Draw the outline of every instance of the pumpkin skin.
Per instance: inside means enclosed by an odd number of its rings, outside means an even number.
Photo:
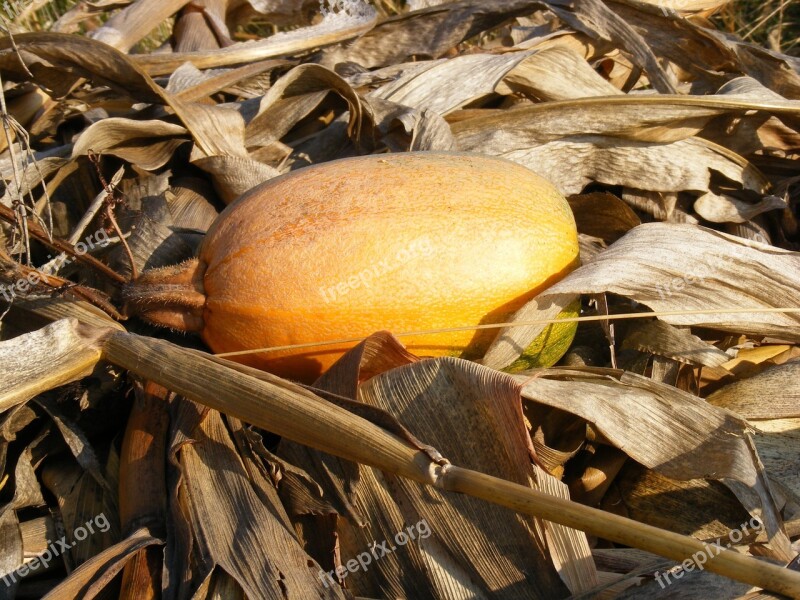
[[[366,337],[380,329],[396,333],[450,328],[503,321],[536,294],[577,266],[578,244],[575,222],[567,202],[550,183],[519,164],[493,157],[448,153],[400,153],[343,159],[301,169],[258,185],[227,207],[210,228],[201,246],[193,281],[205,297],[201,321],[195,318],[187,328],[199,329],[204,340],[215,353]],[[232,359],[290,378],[311,382],[357,342],[240,356]],[[400,338],[411,352],[418,355],[480,357],[496,335],[496,329],[438,333]]]

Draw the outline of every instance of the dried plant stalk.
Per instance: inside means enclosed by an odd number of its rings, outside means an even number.
[[[455,466],[443,459],[437,460],[374,424],[326,401],[302,387],[267,373],[258,372],[258,377],[249,374],[250,369],[237,364],[234,370],[223,360],[161,340],[140,336],[109,328],[99,341],[100,330],[71,322],[71,328],[89,347],[102,348],[103,358],[195,401],[292,440],[335,455],[445,490],[467,494],[514,510],[587,532],[593,535],[680,561],[700,552],[711,556],[704,567],[716,574],[800,599],[800,574],[734,551],[710,546],[700,541],[557,497],[488,475]],[[53,308],[39,306],[32,312],[53,314]],[[69,312],[68,303],[61,303],[59,313]]]
[[[268,374],[257,379],[241,372],[234,372],[221,361],[205,358],[201,353],[180,348],[164,341],[116,332],[104,339],[104,356],[110,361],[205,405],[290,439],[338,456],[446,490],[462,493],[614,541],[680,561],[699,553],[710,553],[714,557],[704,565],[708,571],[800,599],[800,574],[727,549],[718,552],[701,541],[566,500],[488,475],[444,463],[438,464],[425,454],[371,423],[327,402],[301,387]]]

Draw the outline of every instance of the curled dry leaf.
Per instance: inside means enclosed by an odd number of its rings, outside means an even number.
[[[146,170],[156,170],[168,163],[179,146],[187,142],[186,136],[188,132],[186,128],[159,120],[138,121],[124,118],[107,118],[94,123],[84,130],[73,146],[72,159],[90,152],[97,154],[112,154]]]
[[[136,531],[129,537],[101,551],[79,567],[70,576],[44,596],[42,600],[57,600],[67,597],[92,599],[101,594],[111,581],[138,552],[150,546],[164,544],[163,540],[153,537],[145,527]]]
[[[612,243],[621,237],[630,230],[642,223],[634,211],[630,208],[619,198],[611,194],[599,192],[569,197],[568,201],[575,217],[579,233],[601,239],[608,243]]]
[[[761,214],[769,211],[786,209],[787,205],[784,200],[775,196],[767,196],[757,203],[752,204],[728,195],[722,195],[709,192],[700,197],[694,204],[694,211],[707,221],[718,223],[730,222],[735,223],[746,223]]]
[[[387,474],[360,465],[354,474],[344,461],[285,442],[280,450],[322,483],[326,496],[335,500],[344,519],[337,523],[342,565],[377,539],[390,539],[407,523],[424,523],[432,533],[387,556],[364,572],[348,575],[348,586],[360,595],[413,597],[421,594],[445,599],[461,593],[510,597],[523,593],[542,595],[544,588],[517,580],[520,566],[525,563],[552,586],[560,587],[552,570],[533,549],[547,537],[550,557],[558,566],[563,580],[574,593],[585,589],[597,580],[584,534],[549,523],[521,522],[501,510],[489,509],[464,497],[430,504],[431,492]],[[531,443],[524,426],[516,385],[506,376],[458,359],[413,361],[395,339],[380,333],[349,352],[315,385],[345,393],[355,393],[357,381],[364,379],[357,398],[369,408],[387,410],[453,461],[492,473],[500,472],[526,485],[542,486],[560,496],[568,494],[559,481],[530,465]],[[487,545],[486,531],[502,531],[507,544],[528,548],[525,552],[493,555]],[[362,527],[352,526],[363,519]]]
[[[345,10],[328,12],[318,24],[289,31],[280,32],[260,41],[242,42],[219,49],[203,51],[137,55],[134,60],[151,75],[169,74],[185,62],[190,62],[198,68],[212,68],[240,64],[273,58],[287,56],[351,40],[372,29],[377,19],[377,12],[368,4],[354,0],[340,3]]]
[[[698,226],[652,223],[637,227],[596,257],[535,298],[515,315],[514,320],[552,319],[556,305],[562,303],[565,296],[608,292],[627,297],[656,311],[705,311],[699,314],[663,315],[662,320],[674,325],[699,326],[756,336],[772,336],[795,341],[800,340],[800,315],[793,313],[713,313],[732,309],[775,309],[796,307],[800,299],[800,254],[755,242],[750,242]],[[498,368],[505,367],[517,357],[543,329],[544,325],[504,329],[484,356],[484,364]]]
[[[330,66],[343,62],[353,62],[367,69],[402,62],[413,56],[438,58],[464,40],[490,29],[514,17],[543,6],[542,2],[535,0],[461,0],[406,13],[383,21],[343,49],[338,47],[327,50],[322,56],[322,64]]]
[[[622,349],[630,348],[666,357],[686,364],[701,365],[713,367],[720,366],[730,360],[730,356],[721,350],[693,335],[688,330],[675,327],[663,321],[657,320],[634,326],[633,331],[628,332],[622,345]]]
[[[606,439],[641,464],[673,479],[683,480],[700,478],[717,479],[729,486],[745,507],[764,522],[777,557],[791,556],[789,541],[783,529],[782,521],[751,437],[752,432],[746,421],[676,388],[627,372],[620,374],[609,371],[607,376],[555,370],[532,380],[523,376],[514,376],[522,385],[523,398],[574,414],[594,424]]]

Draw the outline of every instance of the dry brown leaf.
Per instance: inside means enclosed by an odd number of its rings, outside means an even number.
[[[637,31],[625,16],[616,11],[614,5],[605,3],[600,0],[551,0],[546,4],[562,19],[572,27],[593,37],[599,37],[612,40],[617,47],[628,52],[634,63],[645,71],[652,86],[662,94],[676,93],[675,76],[664,68],[651,47],[649,32]]]
[[[800,301],[800,254],[691,225],[652,223],[638,226],[606,250],[534,299],[514,316],[514,320],[523,321],[554,318],[555,306],[571,295],[609,292],[627,297],[656,311],[709,311],[691,315],[664,315],[661,319],[673,325],[710,327],[724,331],[760,336],[773,336],[789,340],[800,340],[800,315],[793,313],[714,313],[715,310],[757,308],[761,309],[794,308]],[[501,332],[483,358],[483,363],[500,369],[513,362],[543,329],[543,325],[510,328]]]
[[[369,130],[372,124],[363,122],[367,115],[363,114],[360,98],[349,84],[333,71],[315,64],[306,64],[294,68],[276,82],[260,100],[257,114],[248,121],[246,133],[248,147],[265,146],[280,139],[305,116],[319,104],[328,92],[334,92],[347,102],[349,109],[348,120],[348,134],[356,140],[360,138],[362,127]]]
[[[55,33],[27,33],[14,36],[14,42],[20,50],[34,55],[49,63],[55,68],[51,74],[57,77],[62,70],[73,74],[71,78],[85,77],[101,85],[108,85],[116,91],[137,102],[164,103],[164,92],[130,58],[106,44],[80,36]],[[8,37],[2,37],[0,41],[0,64],[4,67],[19,64]],[[46,78],[43,83],[48,83]]]
[[[84,130],[75,143],[72,152],[72,159],[90,152],[97,154],[110,154],[121,158],[145,170],[157,170],[171,160],[178,147],[186,142],[187,128],[158,120],[137,121],[124,118],[107,118],[94,123]]]
[[[725,386],[708,396],[708,402],[732,411],[747,419],[773,419],[800,418],[800,367],[800,362],[793,361],[780,365],[774,366],[753,376],[738,380]]]
[[[153,75],[169,74],[185,62],[190,62],[198,68],[211,68],[245,63],[291,55],[347,41],[362,35],[372,29],[377,19],[377,12],[368,4],[356,1],[340,2],[342,10],[329,12],[318,24],[289,31],[281,32],[260,41],[241,42],[216,50],[189,52],[176,52],[161,54],[136,55],[135,60],[145,71]]]
[[[720,366],[729,360],[730,356],[712,345],[705,342],[687,330],[674,327],[663,321],[657,320],[636,325],[627,334],[621,346],[622,349],[630,348],[666,357],[686,364],[701,365],[713,367]]]
[[[17,577],[9,577],[18,567],[24,563],[24,548],[20,525],[15,510],[0,511],[0,547],[4,549],[0,556],[0,573],[4,574],[5,596],[12,597],[16,595],[19,583]]]
[[[129,537],[95,555],[77,569],[67,578],[43,597],[43,600],[59,600],[63,598],[83,598],[89,600],[99,595],[133,556],[142,549],[159,544],[163,544],[163,541],[151,536],[145,527],[136,531]]]
[[[535,0],[462,0],[403,14],[384,20],[345,48],[332,48],[323,53],[322,64],[333,67],[336,63],[351,62],[366,68],[372,68],[404,62],[412,56],[438,58],[462,41],[494,27],[516,16],[528,14],[536,8],[544,7],[545,3]]]
[[[363,402],[386,409],[408,425],[414,424],[415,432],[456,464],[499,475],[507,479],[538,487],[530,461],[531,442],[524,427],[517,391],[507,376],[468,362],[455,359],[435,359],[420,362],[386,372],[367,381],[361,388],[359,397]],[[423,563],[433,572],[431,584],[439,597],[450,597],[459,588],[457,570],[445,566],[454,561],[483,593],[499,597],[518,597],[522,594],[536,594],[557,589],[557,585],[534,549],[536,545],[533,524],[523,519],[509,519],[505,511],[492,509],[460,497],[448,497],[447,502],[432,502],[431,494],[438,496],[436,492],[422,490],[406,481],[396,480],[399,492],[393,496],[403,509],[412,511],[405,519],[425,518],[432,528],[437,544],[421,544]],[[487,531],[500,532],[507,544],[528,548],[499,555],[488,549]],[[535,588],[531,579],[524,585],[519,570],[523,564],[537,574]],[[572,546],[565,549],[562,560],[573,560],[580,556],[579,548]]]
[[[748,511],[764,523],[777,557],[785,558],[793,555],[782,525],[782,521],[754,445],[748,424],[731,413],[710,405],[700,398],[674,388],[631,373],[608,370],[608,375],[591,375],[566,370],[552,370],[533,380],[521,375],[513,377],[523,385],[522,398],[573,413],[594,424],[599,432],[615,446],[643,465],[671,478],[681,480],[704,478],[720,480],[731,488]]]
[[[800,502],[800,447],[800,419],[796,418],[761,420],[757,422],[756,443],[763,463],[773,480],[773,484],[786,498],[787,505],[784,510],[793,520],[797,521]]]
[[[125,8],[114,15],[100,27],[90,33],[92,38],[117,49],[126,52],[149,33],[157,25],[168,18],[187,4],[191,0],[170,0],[166,2],[162,0],[138,0],[131,3]]]
[[[787,98],[800,99],[800,74],[796,68],[797,59],[742,41],[736,36],[704,27],[689,20],[668,18],[659,10],[646,11],[639,10],[636,0],[608,0],[608,6],[635,30],[647,38],[648,45],[658,56],[671,62],[714,89],[723,84],[727,78],[720,77],[720,73],[740,75],[745,74],[757,80],[774,92]],[[595,32],[584,28],[586,35],[595,36]]]
[[[16,405],[27,401],[40,393],[83,377],[90,373],[100,358],[100,352],[86,343],[85,328],[74,320],[61,320],[33,332],[0,342],[0,360],[5,367],[0,374],[0,387],[2,391],[0,398],[0,412],[4,412]]]
[[[641,224],[639,217],[621,200],[612,194],[599,192],[582,195],[572,196],[568,200],[574,215],[579,233],[601,239],[609,243],[616,241],[631,229]]]
[[[256,494],[219,413],[210,410],[194,434],[194,443],[183,445],[180,454],[191,524],[198,543],[209,562],[205,569],[219,565],[236,580],[249,597],[284,599],[286,594],[302,597],[345,598],[339,587],[324,586],[318,574],[320,567],[305,554],[292,533],[287,530],[288,517],[279,518],[282,509],[275,490],[271,491],[271,505],[264,503],[265,498]]]
[[[783,210],[787,208],[786,201],[776,196],[767,196],[757,203],[752,204],[728,195],[707,192],[695,201],[694,210],[698,215],[707,221],[715,223],[729,222],[734,223],[746,223],[762,213],[774,210]]]
[[[508,518],[504,510],[484,511],[482,505],[457,496],[431,504],[431,490],[426,491],[393,476],[360,466],[356,481],[346,479],[350,466],[328,456],[309,453],[293,444],[283,444],[283,450],[319,480],[346,519],[338,522],[341,563],[370,548],[373,541],[390,540],[408,524],[425,523],[432,533],[385,556],[366,571],[349,575],[345,582],[356,594],[372,596],[425,596],[449,598],[455,595],[514,597],[537,592],[530,579],[524,584],[517,571],[523,562],[557,588],[552,571],[543,565],[535,548],[543,533],[528,521]],[[343,393],[355,390],[356,380],[369,378],[360,389],[360,400],[370,406],[388,410],[455,462],[469,464],[486,472],[502,472],[528,484],[536,479],[530,463],[530,441],[523,426],[516,388],[506,376],[464,361],[425,361],[408,364],[410,358],[392,338],[374,336],[360,349],[350,352],[318,384]],[[548,523],[547,527],[567,580],[578,589],[592,579],[593,568],[584,535]],[[485,531],[502,531],[507,544],[523,544],[525,552],[503,552],[500,556],[488,550]],[[560,484],[553,480],[547,489],[557,489]],[[388,351],[383,357],[375,353],[380,347]],[[382,371],[400,363],[408,366]],[[487,445],[486,439],[495,439],[499,442]],[[363,517],[366,527],[356,526]]]

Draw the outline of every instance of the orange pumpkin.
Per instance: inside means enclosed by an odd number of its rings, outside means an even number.
[[[377,331],[403,332],[442,329],[502,321],[538,292],[558,280],[577,265],[578,243],[574,220],[567,202],[550,183],[522,166],[499,158],[453,153],[405,153],[348,158],[305,168],[263,183],[244,194],[220,215],[206,235],[197,259],[178,266],[146,272],[126,292],[129,308],[151,322],[185,330],[199,331],[206,343],[217,353],[365,337]],[[312,380],[357,342],[243,355],[234,359],[294,379]],[[402,337],[409,350],[420,356],[461,355],[474,358],[483,354],[497,330],[472,330]]]

